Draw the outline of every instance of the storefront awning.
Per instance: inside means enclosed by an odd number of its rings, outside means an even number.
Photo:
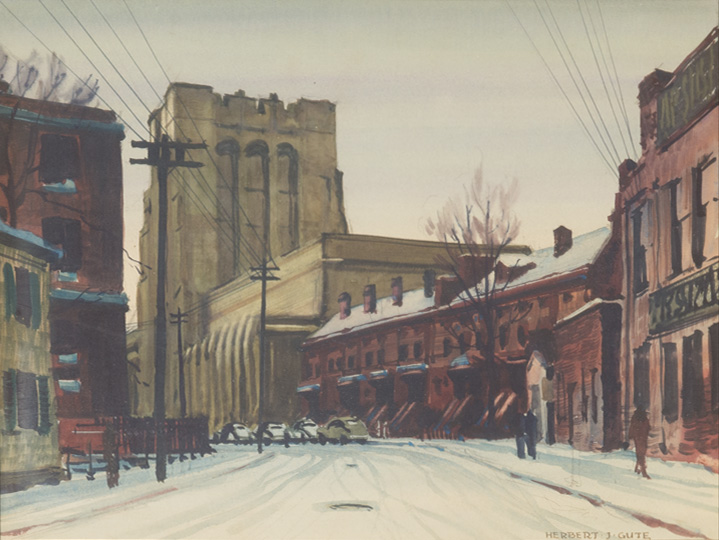
[[[386,370],[381,370],[377,371],[374,371],[369,374],[369,378],[372,380],[378,380],[386,378],[389,376],[389,372]]]
[[[413,364],[401,366],[397,366],[397,373],[406,375],[411,374],[423,373],[427,371],[428,368],[426,364],[422,363],[416,363],[418,364]]]
[[[469,359],[465,353],[459,356],[452,360],[450,364],[450,368],[469,367],[470,363]]]
[[[297,393],[319,392],[320,388],[320,384],[311,384],[313,385],[308,385],[297,387]]]
[[[338,378],[337,385],[346,385],[359,382],[360,381],[366,380],[366,376],[361,374],[354,374],[356,375],[351,375]]]

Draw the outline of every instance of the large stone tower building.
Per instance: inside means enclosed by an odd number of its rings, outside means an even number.
[[[273,94],[267,99],[249,99],[242,91],[222,97],[207,86],[174,83],[169,87],[163,105],[149,118],[154,137],[168,136],[173,141],[206,142],[207,150],[187,151],[186,159],[205,163],[201,170],[173,169],[168,180],[167,312],[186,311],[188,322],[182,326],[182,373],[186,381],[184,394],[188,416],[207,416],[212,430],[231,420],[255,421],[258,407],[260,282],[250,281],[250,269],[259,265],[264,254],[279,266],[278,281],[268,284],[268,349],[266,418],[290,420],[299,410],[296,388],[301,376],[301,342],[337,311],[337,298],[343,291],[361,298],[365,284],[376,283],[378,295],[389,295],[391,278],[402,275],[406,287],[421,287],[423,274],[445,247],[436,243],[348,235],[343,203],[342,174],[337,168],[334,103],[302,99],[286,106]],[[153,170],[153,181],[145,196],[145,220],[139,241],[144,272],[138,288],[138,329],[129,336],[128,357],[132,369],[131,406],[136,415],[152,414],[154,369],[153,328],[156,307],[157,185]],[[180,371],[175,334],[168,335],[166,403],[168,415],[180,416]]]

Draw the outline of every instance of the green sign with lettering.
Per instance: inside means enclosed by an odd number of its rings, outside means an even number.
[[[649,333],[654,334],[709,316],[719,314],[719,262],[683,280],[652,293],[649,298]]]
[[[694,119],[708,104],[717,100],[719,75],[719,42],[716,38],[678,73],[673,83],[662,91],[657,98],[657,144],[661,145],[676,131]]]

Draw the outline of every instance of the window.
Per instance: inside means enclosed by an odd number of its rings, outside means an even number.
[[[64,253],[62,258],[50,267],[54,270],[60,270],[66,272],[76,272],[81,268],[82,262],[82,251],[81,226],[80,221],[58,217],[51,217],[42,219],[42,234],[44,239],[53,244],[60,245]]]
[[[697,330],[690,336],[683,338],[682,367],[682,417],[685,419],[691,419],[701,416],[704,393],[702,370],[702,340],[703,336],[701,332]]]
[[[39,276],[21,267],[14,268],[6,263],[3,268],[3,273],[5,293],[5,312],[8,319],[14,315],[17,321],[36,330],[40,326],[42,314]]]
[[[3,382],[5,430],[12,431],[17,428],[26,429],[33,429],[44,435],[49,433],[51,425],[50,418],[50,401],[48,377],[24,372],[11,369],[3,373]]]
[[[328,362],[328,370],[329,372],[333,372],[335,369],[335,364],[334,360],[330,359]]]
[[[449,357],[451,353],[452,349],[451,341],[450,338],[444,338],[443,343],[443,356],[445,357]]]
[[[336,365],[338,370],[340,371],[344,370],[344,359],[340,358],[336,360]]]
[[[637,209],[632,215],[633,237],[632,251],[633,255],[633,286],[635,294],[639,293],[645,290],[648,286],[646,264],[646,247],[643,243],[642,239],[643,229],[643,209]]]
[[[475,334],[475,348],[479,350],[482,348],[483,344],[483,337],[481,331],[476,331]]]
[[[385,353],[384,349],[379,349],[377,352],[377,361],[378,365],[382,366],[384,363],[385,357]]]
[[[528,338],[527,331],[523,325],[519,325],[517,329],[517,339],[519,344],[523,347],[527,346]]]
[[[282,143],[277,146],[278,160],[278,167],[279,193],[278,202],[280,211],[276,214],[280,236],[281,252],[286,253],[299,247],[299,223],[298,200],[298,181],[299,161],[297,152],[289,143]]]
[[[78,142],[75,137],[53,134],[44,134],[41,136],[40,167],[39,171],[40,177],[40,181],[46,184],[56,184],[78,178],[80,173],[79,154]]]
[[[347,361],[347,365],[348,369],[354,369],[355,359],[355,357],[351,355],[351,356],[348,357]]]
[[[668,422],[673,422],[677,420],[678,416],[678,374],[677,347],[675,343],[664,343],[662,346],[664,363],[663,382],[663,396],[662,413]]]
[[[312,364],[307,363],[305,367],[305,378],[312,378],[313,368]]]
[[[461,353],[466,353],[469,348],[469,346],[471,339],[471,334],[467,333],[461,333],[458,338],[458,345]]]
[[[501,349],[505,349],[508,345],[509,331],[509,325],[505,324],[499,327],[499,343]]]
[[[677,275],[681,273],[682,269],[682,225],[679,219],[678,202],[678,188],[679,178],[669,184],[670,202],[670,227],[671,269],[672,275]]]
[[[74,322],[66,319],[53,319],[50,324],[51,344],[51,353],[61,355],[72,355],[76,350],[79,339],[78,330]]]
[[[692,258],[696,267],[701,267],[703,262],[706,258],[704,255],[704,247],[706,232],[706,226],[707,204],[703,199],[703,170],[697,167],[692,169],[692,231],[691,246]]]
[[[407,360],[409,356],[409,351],[408,346],[407,344],[403,344],[399,346],[398,353],[398,362],[402,362]]]
[[[365,366],[367,367],[371,367],[373,363],[373,352],[368,352],[366,353],[365,354]]]
[[[711,406],[713,412],[719,412],[719,324],[714,324],[709,329],[710,363]]]
[[[413,354],[415,359],[420,359],[422,356],[422,342],[420,341],[415,341],[413,345]]]
[[[647,410],[649,408],[650,398],[649,363],[649,355],[650,345],[646,344],[641,347],[634,350],[634,403],[635,407]]]

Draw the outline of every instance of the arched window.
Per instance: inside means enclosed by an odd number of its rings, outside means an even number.
[[[277,189],[278,193],[279,208],[275,217],[278,228],[280,247],[282,255],[299,247],[299,226],[298,181],[299,161],[297,152],[289,143],[282,143],[277,146],[278,158],[278,171],[277,175],[278,183]]]
[[[247,195],[245,205],[245,212],[248,221],[245,225],[256,232],[248,232],[246,238],[257,254],[263,254],[263,249],[267,249],[267,257],[271,256],[269,241],[270,222],[269,157],[269,147],[263,140],[255,140],[247,145],[245,152],[247,158],[246,169],[246,179],[245,190]]]

